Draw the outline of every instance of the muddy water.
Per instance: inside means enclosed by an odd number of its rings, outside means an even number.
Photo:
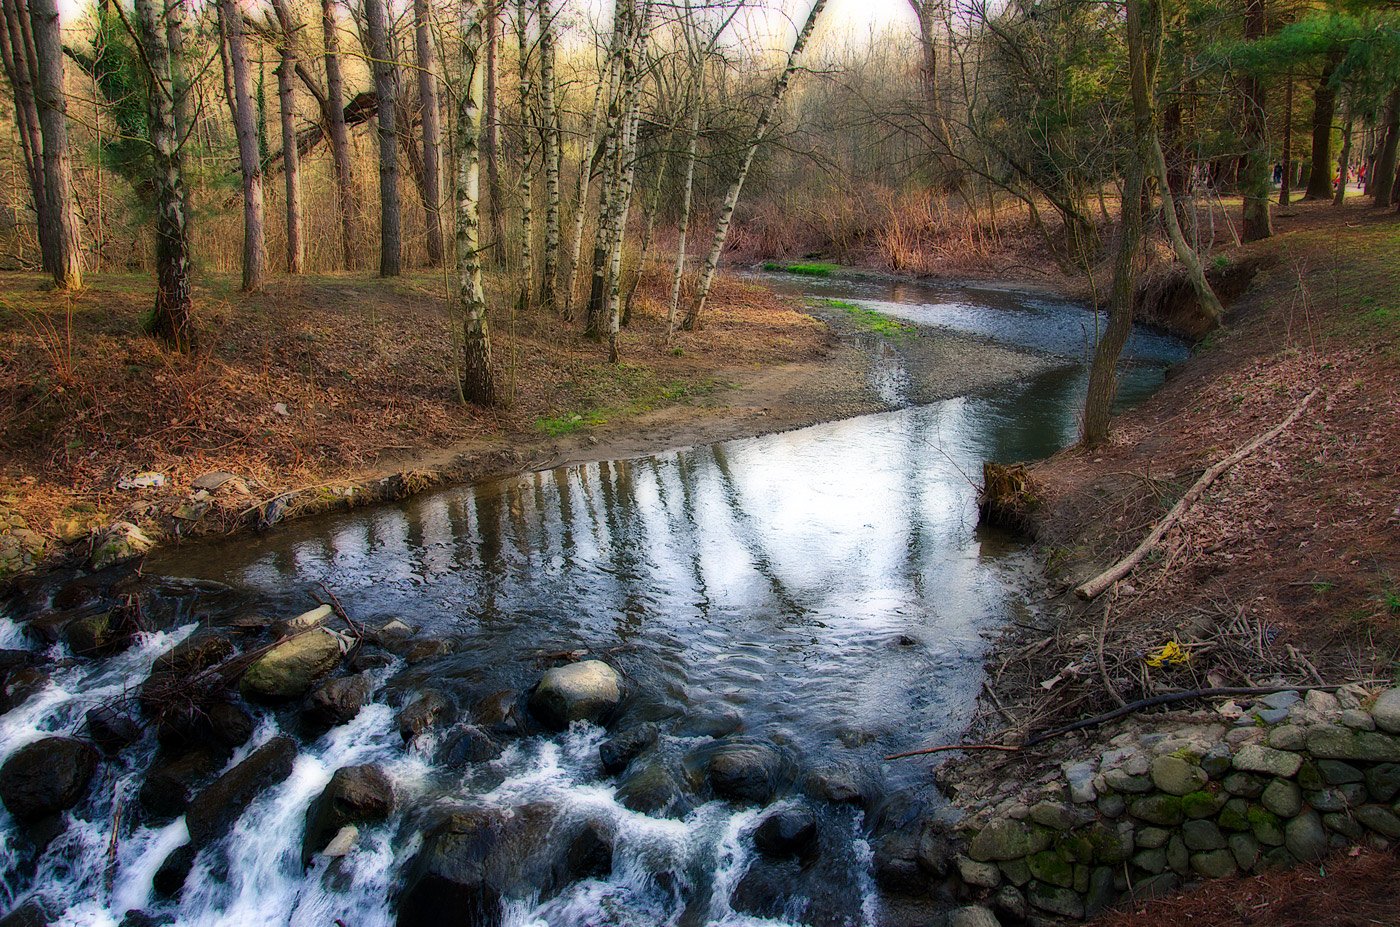
[[[185,924],[392,924],[395,893],[419,841],[414,808],[465,801],[508,810],[547,805],[558,819],[602,820],[613,837],[611,873],[578,879],[547,896],[524,886],[506,898],[504,916],[510,925],[702,924],[887,922],[886,904],[873,882],[870,836],[881,802],[837,806],[802,798],[804,777],[840,769],[883,794],[927,791],[925,766],[882,767],[886,752],[957,738],[973,710],[988,636],[1028,611],[1016,579],[1028,563],[1020,544],[976,528],[974,483],[984,459],[1019,460],[1045,456],[1073,440],[1085,378],[1076,351],[1091,314],[1053,301],[870,284],[822,284],[817,290],[919,321],[1058,357],[1050,372],[996,391],[773,435],[623,461],[599,462],[430,494],[406,503],[301,522],[267,536],[169,551],[145,565],[154,578],[214,580],[232,587],[202,603],[197,590],[179,613],[215,619],[250,609],[290,616],[331,588],[357,620],[371,625],[395,617],[454,644],[454,652],[409,667],[398,661],[375,671],[376,702],[354,721],[304,744],[292,776],[254,801],[229,839],[202,853],[179,900],[161,900],[149,888],[156,866],[184,837],[182,819],[160,828],[113,817],[134,791],[155,744],[150,736],[114,765],[37,865],[23,864],[9,820],[0,864],[9,901],[42,892],[74,924],[116,924],[132,908]],[[716,801],[698,788],[671,817],[629,810],[597,762],[604,731],[584,724],[556,737],[525,729],[496,761],[448,768],[437,762],[433,737],[402,745],[394,708],[424,686],[441,687],[467,709],[484,694],[524,692],[565,653],[599,656],[625,672],[631,694],[614,730],[656,720],[664,731],[659,747],[642,760],[686,772],[715,741],[741,736],[777,745],[795,764],[777,802],[815,805],[821,830],[819,860],[797,872],[776,868],[756,855],[750,833],[768,811]],[[337,767],[366,761],[385,765],[400,797],[400,810],[388,824],[367,828],[354,850],[329,873],[324,861],[303,875],[299,853],[305,809]],[[185,618],[120,657],[58,669],[46,690],[0,722],[0,755],[45,732],[74,730],[83,709],[193,629]],[[1150,393],[1180,347],[1140,332],[1125,372],[1124,402]],[[262,712],[253,745],[291,724],[285,713]],[[900,380],[896,354],[878,372],[894,405]],[[106,853],[106,876],[87,862]]]

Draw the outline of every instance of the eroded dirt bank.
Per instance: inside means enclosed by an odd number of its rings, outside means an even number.
[[[1028,592],[1043,605],[1043,619],[1010,630],[992,656],[982,712],[967,741],[1015,746],[1034,734],[1166,692],[1204,688],[1357,683],[1352,696],[1362,707],[1393,682],[1400,624],[1400,472],[1394,464],[1400,445],[1400,266],[1395,263],[1400,228],[1390,213],[1303,204],[1278,222],[1280,235],[1230,254],[1231,261],[1265,257],[1272,266],[1231,310],[1225,329],[1208,337],[1150,401],[1117,419],[1110,443],[1092,451],[1072,449],[1029,468],[1036,487],[1031,529],[1046,563],[1046,578]],[[1170,732],[1184,725],[1248,726],[1258,696],[1193,700],[1092,728],[1021,751],[970,751],[942,765],[937,776],[959,805],[971,809],[1023,798],[1031,804],[1078,762],[1092,763],[1145,730]],[[1197,906],[1213,924],[1360,923],[1351,912],[1380,909],[1391,882],[1359,874],[1397,869],[1392,851],[1373,849],[1366,864],[1308,866],[1311,876],[1336,872],[1336,881],[1309,885],[1307,903],[1288,902],[1271,876],[1207,884],[1200,894],[1159,906],[1129,900],[1113,924],[1177,924],[1182,910]],[[1317,395],[1294,424],[1221,477],[1128,577],[1093,602],[1081,602],[1070,590],[1132,550],[1209,466],[1285,419],[1314,390]],[[1352,840],[1344,814],[1328,826],[1324,841],[1348,845]],[[1191,884],[1204,874],[1188,865],[1177,881]],[[1371,836],[1374,848],[1388,844],[1384,835]]]

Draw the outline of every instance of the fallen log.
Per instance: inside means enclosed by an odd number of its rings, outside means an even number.
[[[1252,439],[1230,455],[1208,468],[1164,518],[1159,521],[1145,539],[1128,555],[1103,572],[1077,587],[1075,592],[1082,599],[1091,600],[1128,575],[1137,565],[1162,539],[1170,529],[1221,475],[1275,438],[1295,422],[1321,390],[1314,388],[1282,422]]]

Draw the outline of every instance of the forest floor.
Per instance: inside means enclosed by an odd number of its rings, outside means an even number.
[[[208,275],[195,293],[203,342],[197,357],[172,356],[139,331],[151,295],[147,277],[95,274],[84,291],[72,298],[44,290],[39,275],[0,274],[0,541],[0,569],[86,555],[109,523],[130,521],[153,539],[231,533],[271,521],[404,496],[441,483],[470,481],[587,460],[627,457],[797,427],[884,409],[867,374],[879,345],[760,287],[722,276],[716,283],[703,329],[666,339],[663,285],[641,287],[632,323],[623,331],[623,364],[608,365],[604,348],[553,317],[492,318],[495,358],[511,402],[490,412],[460,403],[453,380],[453,337],[437,276],[424,273],[389,281],[349,276],[278,278],[257,294],[238,294],[234,279]],[[950,396],[1029,372],[1030,357],[952,335],[931,333],[917,344],[930,375],[925,398]],[[984,363],[964,364],[971,351]]]
[[[1303,203],[1277,214],[1274,238],[1226,252],[1228,261],[1258,258],[1266,268],[1228,312],[1226,326],[1207,337],[1151,400],[1115,419],[1111,441],[1091,452],[1073,448],[1030,468],[1037,504],[1030,525],[1047,563],[1044,626],[1014,630],[1001,641],[989,665],[994,693],[968,736],[972,742],[1008,742],[1116,707],[1105,680],[1128,702],[1170,689],[1322,682],[1392,684],[1400,675],[1400,267],[1400,219],[1390,210]],[[1390,894],[1391,879],[1371,879],[1357,867],[1396,869],[1394,856],[1371,854],[1371,860],[1323,870],[1360,875],[1322,881],[1289,907],[1279,900],[1295,889],[1287,879],[1258,879],[1217,887],[1105,921],[1117,925],[1176,924],[1189,907],[1196,921],[1215,925],[1372,923],[1356,912]],[[1070,590],[1131,551],[1209,466],[1282,421],[1315,389],[1316,397],[1292,426],[1220,477],[1145,560],[1115,589],[1090,603],[1080,602]],[[940,781],[953,786],[1010,780],[1031,781],[1072,754],[1088,754],[1119,730],[1108,724],[1092,733],[1056,741],[1044,751],[966,754],[939,770]],[[1173,641],[1190,656],[1178,664],[1150,667],[1148,657]],[[1347,897],[1347,907],[1327,903],[1328,892]]]

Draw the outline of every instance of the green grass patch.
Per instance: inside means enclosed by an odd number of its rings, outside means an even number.
[[[896,338],[911,335],[917,330],[915,325],[848,301],[837,299],[823,299],[822,304],[845,312],[859,328],[887,337]]]
[[[590,364],[579,368],[575,379],[563,385],[563,389],[570,397],[569,410],[537,419],[534,428],[551,437],[561,437],[604,424],[611,420],[640,414],[665,406],[686,403],[730,387],[730,383],[712,378],[661,381],[650,366],[625,364]]]
[[[836,265],[828,263],[792,263],[766,262],[764,266],[764,270],[790,273],[809,276],[830,277],[837,269]]]

